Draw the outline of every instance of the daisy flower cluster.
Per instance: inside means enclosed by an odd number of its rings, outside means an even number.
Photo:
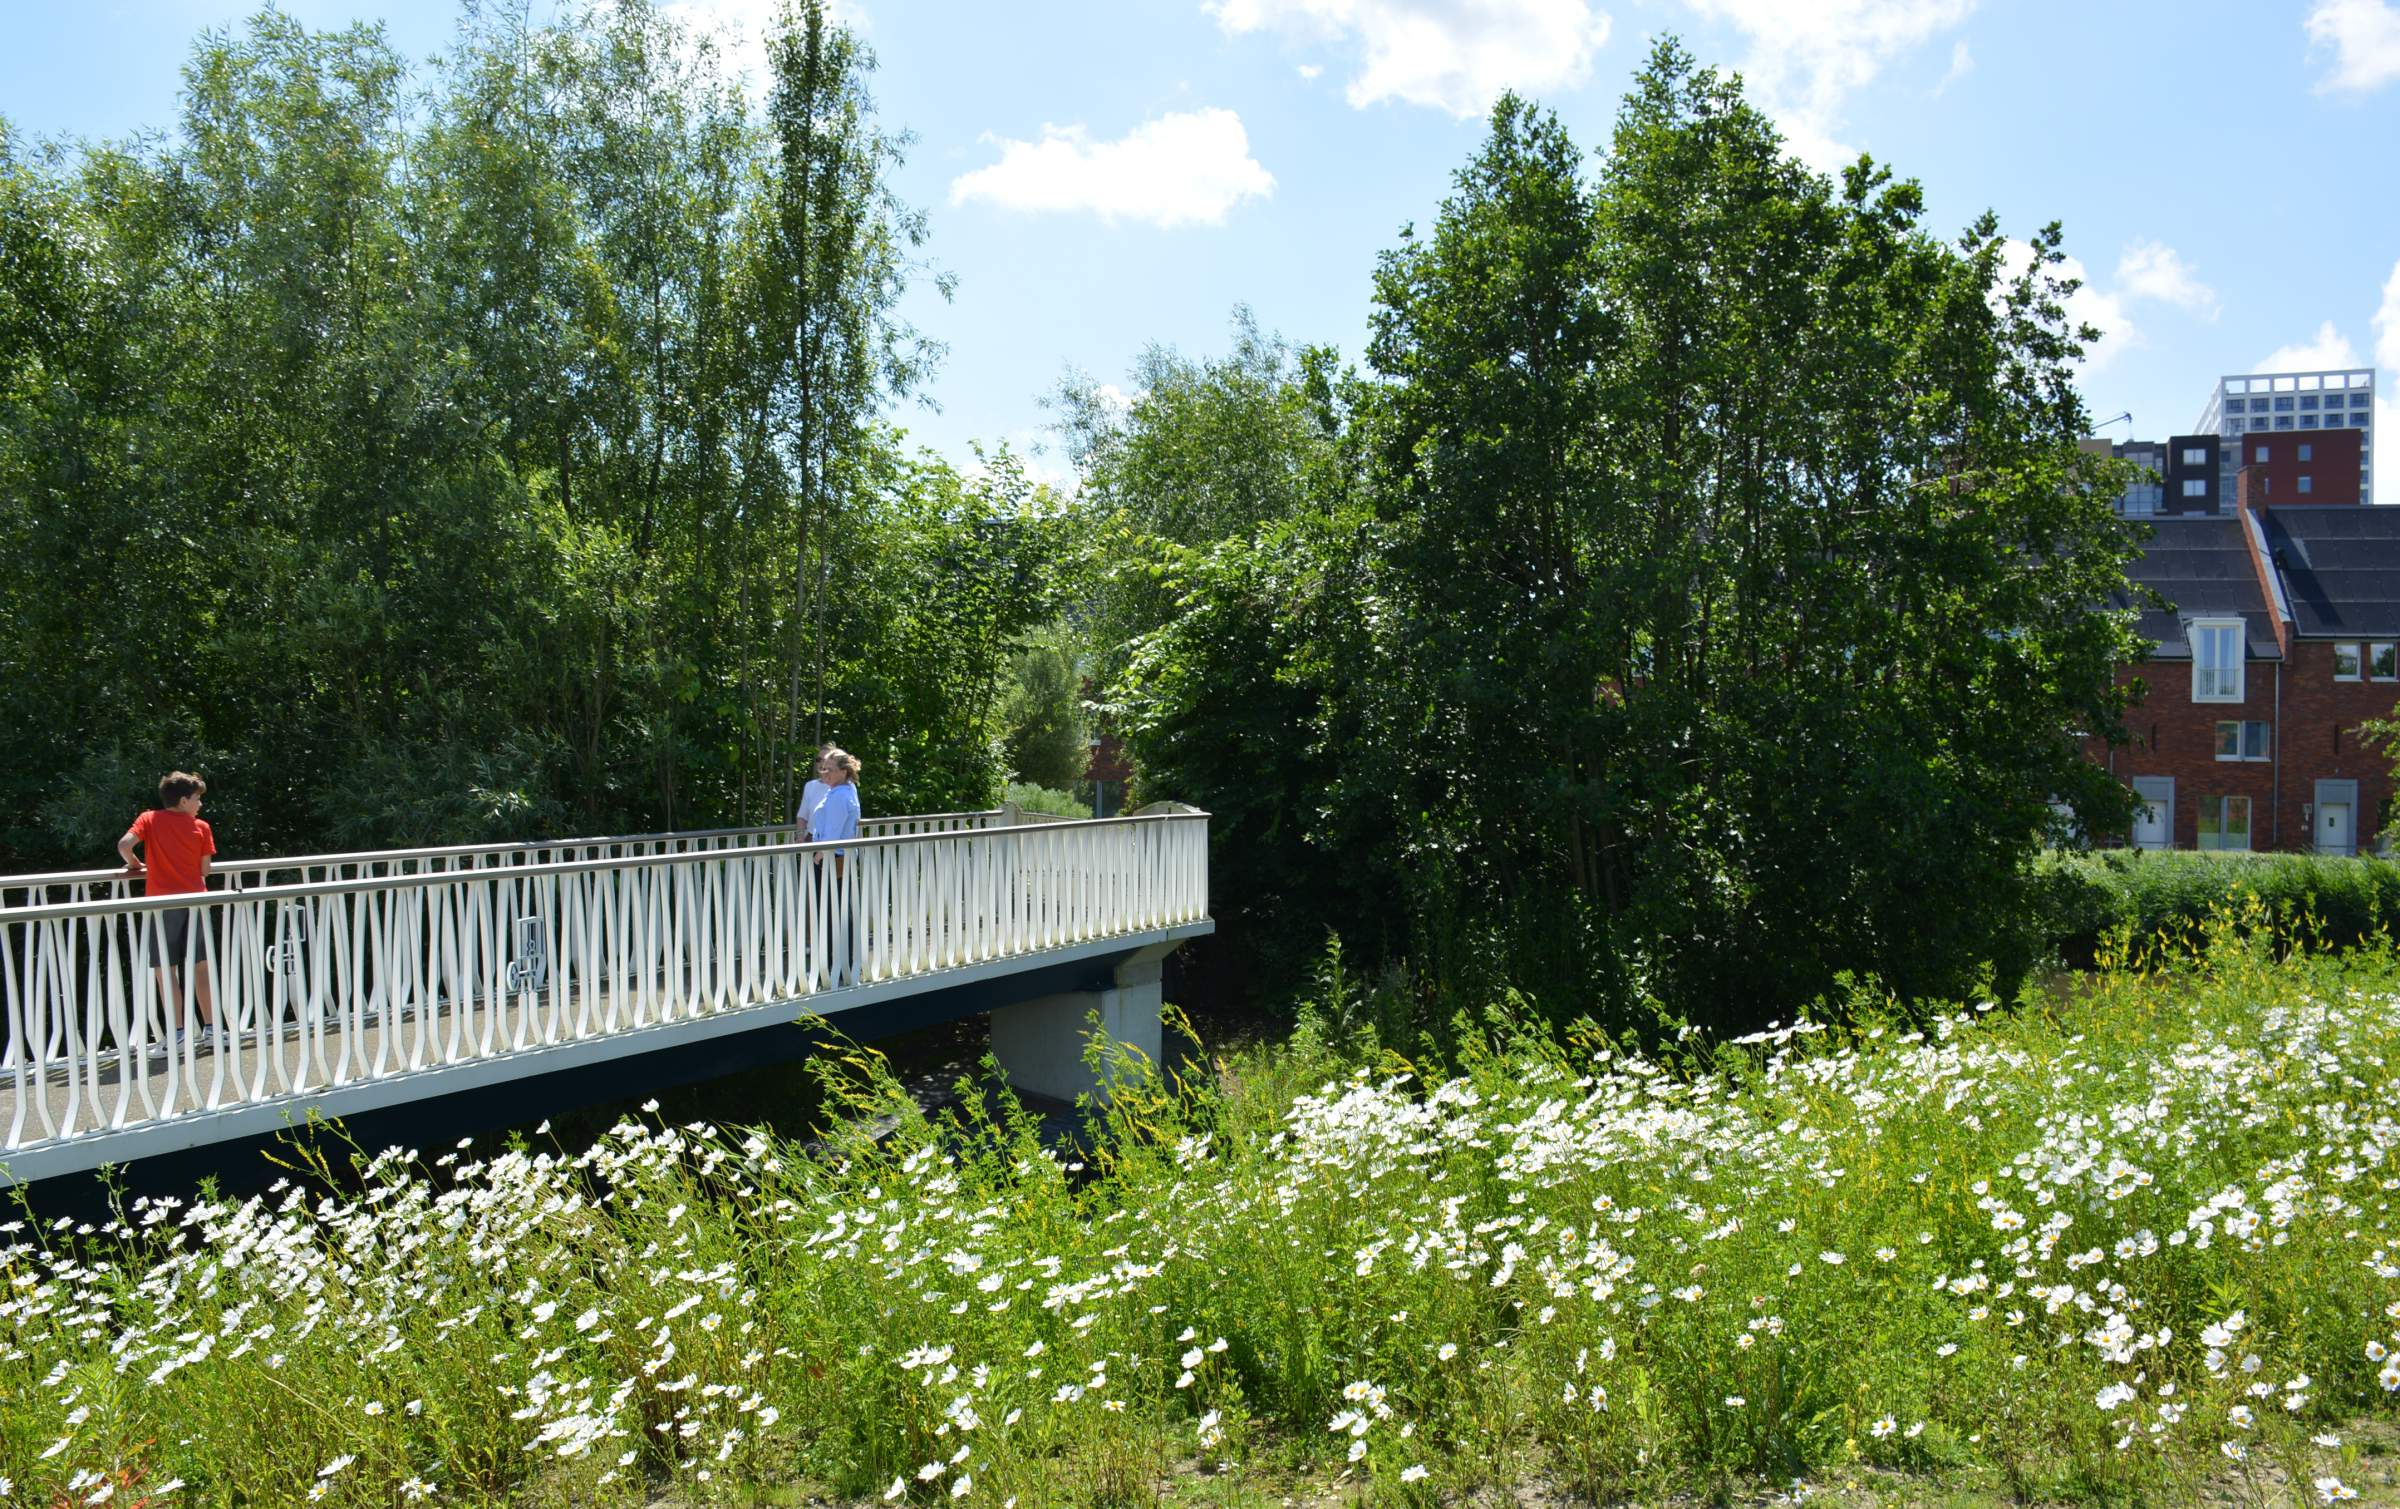
[[[982,1108],[930,1120],[864,1055],[839,1133],[806,1148],[753,1132],[628,1121],[579,1154],[508,1148],[384,1153],[339,1192],[289,1183],[252,1200],[144,1201],[97,1229],[27,1220],[0,1227],[0,1488],[26,1502],[489,1502],[529,1494],[589,1503],[734,1502],[799,1486],[894,1503],[1028,1505],[1137,1498],[1174,1473],[1312,1472],[1369,1502],[1436,1503],[1538,1474],[1605,1501],[1863,1463],[1930,1475],[2000,1473],[2039,1497],[2183,1501],[2225,1489],[2339,1502],[2361,1469],[2342,1431],[2400,1401],[2400,1017],[2388,959],[2271,959],[2229,947],[2185,975],[2103,975],[2071,1000],[1832,1027],[1806,1021],[1668,1058],[1600,1039],[1511,1030],[1432,1075],[1397,1059],[1343,1060],[1316,1037],[1253,1053],[1219,1083],[1140,1081],[1095,1115],[1082,1152],[1046,1145],[1031,1118]]]

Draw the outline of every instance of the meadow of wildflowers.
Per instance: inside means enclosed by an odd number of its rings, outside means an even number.
[[[2351,1435],[2390,1414],[2400,1383],[2399,973],[2387,953],[2285,959],[2226,942],[2175,973],[2104,973],[2040,1003],[1828,1030],[1802,1025],[1667,1058],[1496,1022],[1439,1071],[1333,1047],[1317,1032],[1118,1098],[1081,1154],[1055,1151],[1007,1104],[931,1123],[861,1054],[844,1062],[843,1124],[810,1148],[711,1126],[624,1125],[583,1154],[472,1147],[377,1156],[348,1191],[137,1205],[106,1230],[0,1227],[0,1503],[738,1503],[814,1490],[866,1503],[1027,1505],[1325,1500],[1434,1505],[1523,1480],[1607,1504],[1706,1492],[1779,1493],[1836,1470],[2062,1502],[2338,1502],[2372,1474]]]

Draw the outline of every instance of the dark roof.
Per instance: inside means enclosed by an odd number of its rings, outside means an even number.
[[[2264,509],[2268,542],[2289,596],[2296,634],[2314,637],[2369,635],[2400,636],[2400,507],[2348,505],[2277,505]]]
[[[2135,583],[2156,589],[2173,607],[2169,612],[2143,605],[2137,624],[2138,631],[2157,645],[2156,657],[2167,659],[2190,658],[2185,622],[2193,617],[2241,617],[2245,624],[2250,658],[2280,659],[2270,606],[2261,586],[2244,538],[2245,523],[2234,515],[2156,518],[2142,556],[2128,565],[2127,576]],[[2113,606],[2130,605],[2121,598]]]

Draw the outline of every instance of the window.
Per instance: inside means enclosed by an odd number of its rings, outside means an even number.
[[[2360,645],[2355,642],[2337,642],[2333,647],[2333,668],[2335,681],[2358,681],[2361,675],[2361,662]]]
[[[2279,396],[2274,399],[2274,409],[2280,413],[2288,413],[2294,409],[2294,399],[2289,396]]]
[[[2301,410],[2313,410],[2317,408],[2318,404],[2317,396],[2313,394],[2308,394],[2300,397],[2297,404]]]
[[[2255,447],[2254,461],[2259,464],[2264,464],[2269,461],[2271,448],[2266,445],[2259,445]]]
[[[2240,702],[2243,698],[2243,627],[2240,619],[2226,620],[2194,620],[2190,631],[2193,656],[2193,700],[2197,702]]]
[[[2361,391],[2351,393],[2349,403],[2351,408],[2362,409],[2369,407],[2370,399],[2366,392]]]
[[[2221,721],[2216,724],[2216,759],[2221,762],[2240,761],[2264,761],[2271,758],[2271,724],[2262,720]]]
[[[2313,459],[2313,446],[2308,443],[2300,443],[2298,447],[2298,460],[2307,461]]]
[[[2208,462],[2208,453],[2204,447],[2187,447],[2182,450],[2182,463],[2186,466],[2205,466]]]
[[[2371,679],[2386,681],[2400,679],[2400,646],[2392,642],[2376,642],[2368,646],[2367,669]]]
[[[2297,427],[2302,430],[2311,430],[2317,428],[2318,423],[2317,416],[2310,414],[2303,414],[2298,417]]]
[[[2293,422],[2291,417],[2287,415],[2277,415],[2274,422],[2276,430],[2289,430],[2293,428]]]
[[[2182,497],[2205,497],[2209,488],[2205,478],[2187,478],[2182,481]]]
[[[2250,848],[2250,799],[2245,796],[2204,796],[2199,800],[2198,848],[2202,850],[2246,850]]]
[[[2247,413],[2247,401],[2240,398],[2227,399],[2225,406],[2226,412],[2232,414]]]

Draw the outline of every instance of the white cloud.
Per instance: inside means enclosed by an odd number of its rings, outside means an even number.
[[[2096,374],[2112,364],[2123,351],[2145,344],[2143,335],[2127,311],[2119,292],[2105,292],[2093,286],[2088,271],[2080,260],[2068,255],[2049,270],[2053,278],[2078,281],[2081,285],[2062,302],[2070,324],[2092,326],[2100,335],[2085,348],[2080,371],[2086,376]],[[2033,254],[2030,244],[2011,239],[2002,244],[2002,287],[1996,287],[1993,296],[1996,303],[2005,287],[2029,267]]]
[[[1245,130],[1235,112],[1211,107],[1188,113],[1171,113],[1145,123],[1116,141],[1092,141],[1084,127],[1045,125],[1038,143],[986,136],[1002,148],[999,161],[955,178],[948,197],[953,205],[980,200],[1023,212],[1092,212],[1108,223],[1127,218],[1167,228],[1192,223],[1218,224],[1242,199],[1269,196],[1275,184],[1272,175],[1251,156]]]
[[[1777,119],[1793,152],[1820,170],[1833,171],[1854,160],[1857,151],[1837,140],[1844,105],[1851,94],[1873,82],[1886,63],[1962,23],[1975,8],[1976,0],[1688,0],[1691,8],[1707,19],[1728,23],[1745,34],[1753,46],[1741,69],[1754,98]],[[1961,54],[1953,50],[1954,71]]]
[[[2373,318],[2373,325],[2377,332],[2376,361],[2396,380],[2400,380],[2400,261],[2396,261],[2391,274],[2383,287],[2380,306]]]
[[[1204,8],[1229,35],[1267,30],[1314,43],[1353,42],[1361,56],[1358,70],[1346,84],[1346,99],[1355,109],[1390,100],[1439,108],[1461,119],[1482,114],[1500,93],[1510,88],[1537,95],[1574,89],[1590,78],[1593,58],[1609,37],[1611,20],[1585,0],[1204,0]]]
[[[1954,42],[1949,69],[1934,90],[1936,97],[1945,92],[1950,85],[1972,72],[1975,67],[1975,61],[1968,43],[1962,39]]]
[[[2153,241],[2137,241],[2125,247],[2115,272],[2119,292],[2127,296],[2151,299],[2180,307],[2214,322],[2222,307],[2215,291],[2198,279],[2193,268],[2171,247]]]
[[[2400,79],[2400,9],[2386,0],[2320,0],[2304,21],[2314,51],[2330,47],[2335,54],[2332,71],[2318,82],[2318,91],[2368,92]]]
[[[2285,345],[2263,357],[2250,370],[2261,373],[2299,372],[2338,368],[2355,368],[2362,365],[2359,353],[2346,337],[2338,331],[2331,320],[2323,321],[2313,340]]]
[[[1321,65],[1313,64],[1301,64],[1297,69],[1299,76],[1306,81],[1312,81],[1321,75],[1322,71]]]

